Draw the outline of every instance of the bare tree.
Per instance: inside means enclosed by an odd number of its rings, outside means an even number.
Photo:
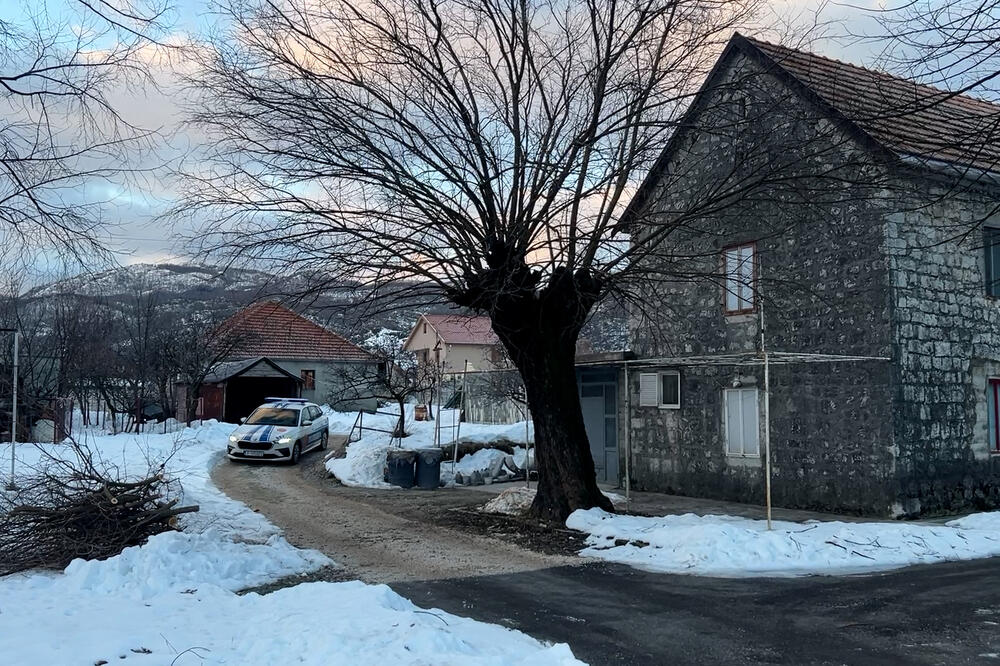
[[[194,418],[200,393],[206,378],[218,363],[232,357],[236,351],[248,343],[249,333],[238,328],[224,326],[224,321],[221,317],[204,313],[191,313],[167,325],[161,335],[162,342],[161,355],[163,363],[172,377],[186,385],[184,413],[189,425]]]
[[[411,397],[418,396],[432,389],[437,381],[437,377],[432,366],[417,363],[415,355],[402,349],[403,340],[397,336],[389,335],[371,336],[364,345],[376,363],[343,364],[338,368],[340,384],[338,399],[360,399],[373,397],[381,401],[393,401],[399,406],[399,417],[393,432],[394,437],[406,437],[405,405]]]
[[[147,145],[152,134],[129,123],[110,102],[111,89],[145,74],[139,50],[155,42],[163,26],[164,6],[152,0],[75,0],[61,13],[43,3],[24,3],[24,18],[18,21],[0,19],[0,104],[3,120],[0,124],[0,240],[4,249],[48,248],[77,257],[105,251],[96,234],[102,225],[102,211],[106,201],[86,195],[129,170],[129,152]],[[13,261],[17,254],[5,252],[5,261]]]
[[[791,180],[774,172],[790,164],[779,154],[772,169],[767,161],[687,195],[671,214],[649,219],[652,231],[636,244],[618,220],[642,173],[651,167],[670,137],[684,127],[686,108],[733,29],[752,21],[760,6],[756,0],[629,0],[546,1],[377,0],[361,4],[340,0],[229,0],[225,12],[234,30],[205,51],[196,84],[202,96],[193,116],[215,141],[211,164],[190,179],[187,203],[177,213],[209,209],[217,222],[202,239],[204,251],[226,253],[232,261],[276,262],[312,273],[316,290],[358,276],[381,294],[397,285],[485,314],[522,377],[535,426],[540,481],[533,515],[563,520],[574,508],[613,507],[598,488],[577,394],[574,360],[577,339],[591,309],[603,297],[629,298],[630,284],[655,285],[677,280],[718,279],[718,266],[692,268],[644,262],[673,232],[705,232],[712,216],[734,202]],[[654,215],[638,206],[631,215]]]

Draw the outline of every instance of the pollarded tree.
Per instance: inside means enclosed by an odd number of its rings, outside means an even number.
[[[213,142],[210,158],[190,180],[186,203],[177,213],[208,212],[213,222],[201,248],[260,265],[279,265],[318,275],[317,290],[352,277],[383,293],[404,284],[410,296],[418,288],[491,318],[494,330],[523,379],[535,426],[539,487],[532,511],[538,517],[562,519],[577,508],[612,507],[598,488],[577,393],[574,358],[577,339],[595,303],[605,296],[627,294],[627,284],[719,277],[677,270],[663,271],[642,260],[673,231],[693,229],[720,209],[782,178],[768,178],[766,166],[700,191],[637,245],[617,224],[640,179],[684,120],[684,110],[733,30],[755,19],[758,0],[475,0],[228,0],[225,36],[200,51],[198,107],[191,112]]]

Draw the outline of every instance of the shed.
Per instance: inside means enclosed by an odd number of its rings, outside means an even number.
[[[229,422],[235,422],[247,416],[269,396],[301,397],[302,379],[294,375],[267,357],[257,357],[243,360],[220,362],[207,376],[202,387],[197,416],[204,419],[214,418]]]

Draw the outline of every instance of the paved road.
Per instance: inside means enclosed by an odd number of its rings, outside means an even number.
[[[320,548],[365,580],[390,583],[394,589],[418,604],[516,628],[541,639],[569,643],[578,657],[592,664],[1000,664],[1000,559],[919,567],[866,577],[727,580],[645,573],[624,566],[539,555],[499,542],[420,523],[421,506],[468,503],[471,493],[415,493],[370,492],[338,487],[316,473],[317,460],[298,468],[222,464],[212,476],[226,492],[255,506],[283,529],[294,544]],[[455,576],[458,569],[476,573],[465,577]]]

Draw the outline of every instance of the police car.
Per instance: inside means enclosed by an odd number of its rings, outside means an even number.
[[[326,449],[328,440],[328,420],[318,406],[303,399],[279,398],[266,398],[265,403],[256,409],[229,437],[227,453],[230,460],[254,460],[285,461],[296,464],[302,454],[316,448]]]

